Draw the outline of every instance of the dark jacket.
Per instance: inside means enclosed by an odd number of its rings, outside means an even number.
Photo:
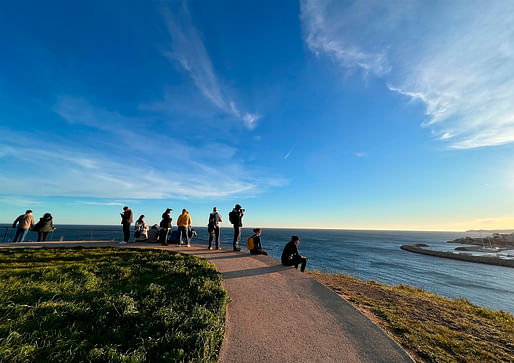
[[[251,251],[257,250],[261,250],[262,248],[261,240],[259,236],[253,235],[255,236],[252,236],[254,243],[254,249]]]
[[[229,213],[233,216],[229,218],[234,227],[234,228],[243,226],[242,221],[243,215],[243,211],[241,210],[233,209],[233,211]]]
[[[291,241],[286,244],[282,253],[281,259],[282,263],[286,263],[289,262],[298,256],[300,256],[297,246],[293,241]]]
[[[160,223],[160,227],[164,229],[170,229],[172,226],[172,218],[169,214],[165,213],[163,213],[161,222]]]
[[[121,224],[126,224],[130,225],[133,221],[133,213],[130,208],[122,214],[122,219]]]
[[[51,232],[55,229],[53,225],[53,218],[51,217],[42,217],[44,218],[40,218],[39,222],[33,227],[33,231],[40,232]]]

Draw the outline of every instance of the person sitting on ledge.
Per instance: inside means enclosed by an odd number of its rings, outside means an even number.
[[[307,262],[307,258],[300,255],[297,247],[300,242],[300,237],[293,235],[290,242],[287,243],[282,253],[281,260],[282,264],[286,266],[290,266],[294,265],[297,270],[299,264],[301,264],[301,271],[304,273]]]
[[[263,250],[260,237],[262,232],[263,231],[259,228],[255,228],[254,231],[254,235],[250,238],[253,238],[254,246],[254,248],[250,250],[250,254],[255,255],[268,255],[268,253],[267,252]]]

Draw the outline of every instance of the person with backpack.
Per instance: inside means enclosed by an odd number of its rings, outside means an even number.
[[[250,251],[250,254],[255,255],[266,255],[267,257],[268,253],[267,252],[263,250],[261,242],[261,238],[260,238],[262,231],[260,228],[255,228],[254,230],[253,228],[254,234],[254,235],[248,238],[247,241],[247,247]]]
[[[190,229],[192,223],[191,218],[187,209],[183,209],[182,214],[178,217],[177,222],[179,234],[179,240],[176,246],[180,246],[183,239],[187,242],[187,247],[190,247],[189,229]]]
[[[212,241],[215,237],[215,246],[216,250],[222,249],[221,248],[219,244],[220,236],[220,228],[219,223],[222,223],[222,218],[220,214],[219,214],[216,206],[215,208],[214,206],[212,214],[211,212],[209,216],[208,226],[209,238],[209,242],[208,249],[212,251]]]
[[[13,242],[23,242],[29,230],[34,224],[34,219],[32,214],[32,210],[26,210],[25,214],[19,215],[13,223],[12,228],[17,228],[15,236]]]
[[[307,259],[306,257],[300,255],[297,247],[300,242],[300,237],[293,235],[290,242],[287,243],[282,253],[281,260],[282,264],[286,266],[292,266],[294,265],[297,270],[299,264],[301,264],[301,272],[304,272],[306,267]]]
[[[236,204],[234,208],[229,214],[229,219],[230,221],[233,225],[234,230],[233,245],[233,250],[236,251],[242,251],[239,247],[239,243],[241,235],[241,230],[243,225],[242,223],[242,219],[244,215],[245,209],[242,209],[241,205],[237,204]]]
[[[128,208],[130,207],[126,206],[123,209],[124,212],[120,213],[122,219],[121,223],[123,227],[123,241],[120,242],[120,244],[125,244],[129,241],[130,237],[130,226],[133,221],[133,212]]]
[[[51,214],[49,213],[45,213],[42,218],[40,218],[39,222],[35,224],[32,230],[38,233],[38,242],[45,241],[46,241],[49,232],[53,232],[56,229],[53,224],[53,218]]]
[[[135,223],[135,235],[134,235],[136,242],[139,242],[146,241],[148,237],[148,230],[149,228],[144,219],[146,217],[142,214],[137,221]]]
[[[172,209],[168,207],[162,215],[162,218],[160,224],[159,240],[163,246],[167,246],[168,244],[167,242],[168,234],[172,228],[172,217],[170,216]]]

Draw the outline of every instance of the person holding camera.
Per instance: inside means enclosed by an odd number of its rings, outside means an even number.
[[[230,221],[233,225],[234,230],[233,245],[233,250],[236,251],[242,251],[239,247],[239,243],[241,235],[241,230],[243,225],[242,223],[242,219],[244,215],[246,209],[242,209],[241,205],[237,204],[236,204],[234,208],[229,214],[229,219]]]

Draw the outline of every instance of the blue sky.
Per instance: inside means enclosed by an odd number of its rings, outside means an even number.
[[[19,2],[6,0],[0,6],[0,221],[8,223],[29,207],[38,215],[51,211],[56,223],[117,224],[122,205],[130,205],[136,214],[145,214],[153,224],[166,207],[191,210],[194,225],[205,225],[212,206],[216,205],[226,215],[236,202],[247,208],[246,225],[259,226],[450,230],[514,227],[513,201],[514,74],[514,4],[509,2],[399,0],[392,3],[373,1],[158,1]]]

